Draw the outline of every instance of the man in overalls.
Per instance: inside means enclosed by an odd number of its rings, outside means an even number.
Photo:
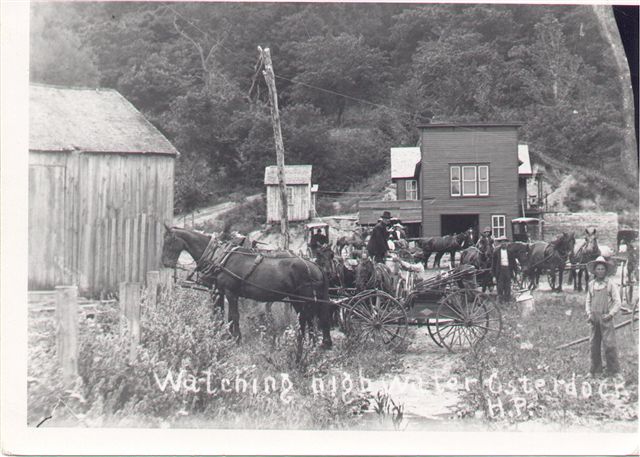
[[[602,364],[601,347],[604,347],[604,354],[608,376],[615,376],[619,371],[619,365],[615,337],[615,330],[612,317],[621,309],[621,302],[618,288],[611,276],[615,274],[616,265],[600,255],[596,260],[587,263],[587,269],[595,278],[588,287],[585,307],[588,321],[591,326],[590,344],[591,348],[591,362],[590,375],[595,376],[601,373],[603,368]]]

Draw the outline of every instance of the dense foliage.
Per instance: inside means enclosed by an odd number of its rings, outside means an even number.
[[[601,35],[590,6],[488,5],[169,3],[106,3],[36,4],[32,6],[31,79],[36,82],[67,85],[97,85],[116,88],[170,138],[181,152],[176,175],[176,210],[184,210],[239,189],[253,191],[262,187],[263,166],[276,162],[266,87],[261,74],[255,71],[258,45],[271,48],[279,93],[287,163],[311,163],[321,190],[340,190],[386,167],[389,146],[415,145],[418,124],[430,118],[436,121],[522,121],[521,139],[529,142],[535,160],[538,153],[563,161],[585,166],[632,188],[636,185],[637,164],[625,162],[622,105],[617,71],[608,44]]]

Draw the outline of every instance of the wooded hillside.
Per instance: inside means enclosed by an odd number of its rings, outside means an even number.
[[[596,192],[609,196],[617,210],[637,205],[637,159],[625,144],[620,75],[591,6],[486,5],[169,3],[113,3],[33,3],[31,23],[31,80],[37,82],[62,85],[111,87],[117,89],[150,119],[181,151],[176,173],[176,209],[184,211],[230,193],[261,191],[264,166],[276,162],[264,79],[255,72],[258,45],[271,48],[279,94],[287,163],[308,163],[314,165],[314,179],[322,190],[343,191],[387,166],[389,147],[415,145],[418,135],[417,124],[427,121],[522,121],[520,138],[529,143],[534,162],[538,154],[592,170],[596,175],[579,177],[576,194]],[[630,190],[621,198],[620,187]]]

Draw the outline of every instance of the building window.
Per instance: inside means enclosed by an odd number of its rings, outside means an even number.
[[[479,196],[489,196],[489,167],[486,165],[482,165],[478,167],[478,178]]]
[[[461,196],[460,170],[460,166],[450,166],[450,183],[451,196]]]
[[[489,169],[488,165],[452,165],[450,168],[450,192],[451,196],[489,196]]]
[[[417,181],[415,180],[408,180],[405,182],[406,198],[408,200],[418,200],[418,194]]]
[[[506,216],[502,215],[492,215],[492,235],[494,238],[499,237],[506,237]]]

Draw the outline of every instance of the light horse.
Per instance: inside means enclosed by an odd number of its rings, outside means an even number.
[[[601,251],[599,247],[595,227],[591,230],[585,228],[585,238],[576,243],[569,259],[572,267],[569,283],[573,282],[574,286],[574,290],[582,291],[582,279],[583,273],[585,278],[585,290],[588,286],[589,280],[589,275],[586,264],[601,255]]]
[[[470,246],[473,241],[473,229],[468,229],[467,231],[457,234],[438,237],[433,237],[426,240],[422,240],[418,242],[423,251],[423,260],[425,268],[428,268],[428,260],[432,253],[436,253],[435,259],[433,264],[433,268],[440,267],[440,261],[445,253],[450,253],[451,266],[455,268],[455,253]]]
[[[298,336],[298,350],[302,350],[302,343],[307,326],[312,324],[313,318],[318,317],[323,336],[322,348],[328,348],[332,346],[330,331],[330,303],[328,293],[328,282],[322,270],[314,263],[287,252],[267,253],[240,246],[236,246],[231,249],[229,244],[224,245],[214,240],[210,236],[193,231],[179,228],[166,227],[163,246],[162,263],[165,267],[174,268],[182,251],[186,251],[195,259],[199,269],[203,271],[204,282],[216,287],[220,293],[219,298],[223,304],[225,295],[228,302],[228,319],[231,324],[231,333],[240,341],[238,297],[248,298],[260,302],[271,302],[288,300],[293,306],[299,317],[300,330]],[[202,256],[208,248],[213,256]],[[212,263],[211,258],[218,259]]]
[[[539,283],[539,277],[543,270],[549,272],[550,288],[554,291],[562,291],[562,285],[564,269],[570,253],[573,251],[575,243],[575,235],[564,232],[553,241],[549,243],[542,241],[535,242],[530,245],[529,252],[529,259],[527,267],[527,272],[530,282],[530,288],[535,288]],[[557,288],[556,286],[555,275],[557,271],[559,275]]]

